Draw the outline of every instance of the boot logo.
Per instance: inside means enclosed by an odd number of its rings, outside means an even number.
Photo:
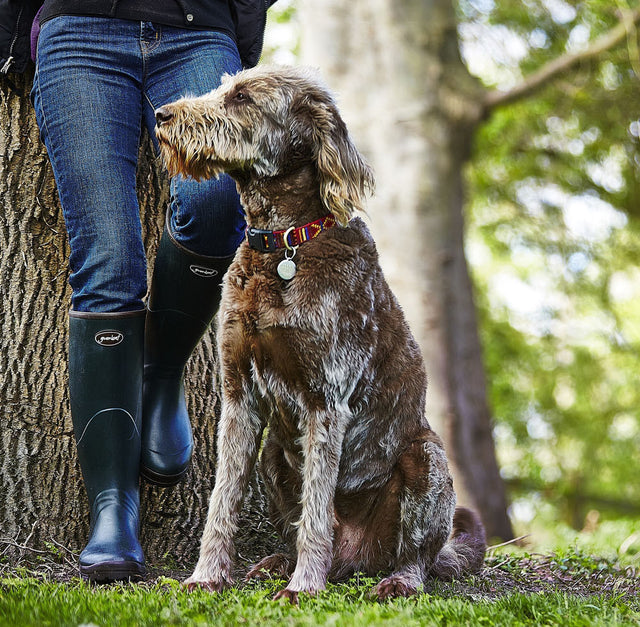
[[[124,336],[121,332],[114,330],[104,330],[96,333],[95,338],[95,342],[101,346],[109,346],[107,347],[115,346],[119,344],[124,340]]]
[[[218,271],[216,269],[208,268],[203,266],[192,264],[189,269],[197,276],[205,278],[212,278],[218,275]]]

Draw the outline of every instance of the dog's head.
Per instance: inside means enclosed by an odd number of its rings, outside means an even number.
[[[239,180],[269,178],[283,175],[311,161],[316,167],[321,197],[328,211],[332,212],[341,224],[346,224],[355,210],[363,210],[365,193],[373,188],[373,177],[370,169],[354,145],[329,91],[309,68],[260,66],[232,76],[225,76],[219,88],[201,97],[183,99],[156,110],[156,132],[164,161],[171,175],[180,174],[200,180],[227,172]]]

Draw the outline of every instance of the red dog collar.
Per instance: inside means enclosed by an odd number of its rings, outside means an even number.
[[[300,227],[292,227],[288,229],[272,231],[259,229],[248,226],[245,230],[245,236],[250,247],[261,252],[272,252],[279,249],[286,248],[293,248],[309,240],[314,238],[322,232],[336,225],[336,220],[334,214],[329,214],[324,217]]]

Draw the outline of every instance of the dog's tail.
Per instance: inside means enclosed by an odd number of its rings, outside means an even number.
[[[453,529],[450,537],[437,556],[429,572],[430,575],[446,580],[465,574],[471,574],[479,572],[483,565],[486,548],[486,536],[483,524],[475,512],[463,507],[456,507],[453,519]]]

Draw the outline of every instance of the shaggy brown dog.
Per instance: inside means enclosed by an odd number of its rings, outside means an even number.
[[[268,431],[261,458],[261,471],[269,497],[271,520],[290,547],[290,554],[267,556],[248,573],[248,577],[281,576],[289,578],[286,588],[276,595],[295,602],[299,591],[314,592],[324,588],[328,577],[344,578],[356,571],[389,573],[375,588],[378,598],[414,594],[429,574],[445,578],[481,569],[485,548],[484,530],[475,513],[455,506],[455,497],[443,444],[425,420],[426,376],[420,351],[382,274],[374,241],[363,221],[351,215],[363,206],[363,195],[373,184],[371,172],[354,146],[329,92],[309,70],[260,67],[224,79],[222,86],[204,97],[183,99],[156,111],[157,134],[168,171],[200,179],[227,172],[236,179],[250,228],[226,277],[218,323],[218,338],[223,390],[216,478],[197,567],[186,583],[217,591],[230,585],[234,535],[242,500],[266,427]]]

